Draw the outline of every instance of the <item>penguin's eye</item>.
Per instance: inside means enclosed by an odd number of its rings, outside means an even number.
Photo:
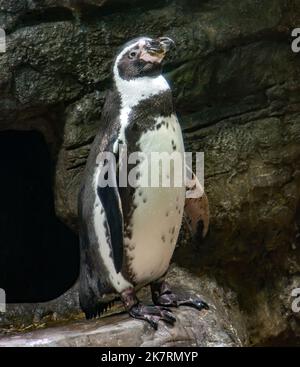
[[[137,51],[130,51],[128,55],[129,58],[132,59],[136,57],[137,55]]]

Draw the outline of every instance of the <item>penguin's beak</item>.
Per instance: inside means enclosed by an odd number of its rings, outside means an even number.
[[[175,48],[175,43],[171,38],[165,37],[161,37],[159,38],[158,38],[160,45],[160,46],[164,51],[165,53],[174,48]]]
[[[147,62],[156,63],[161,63],[167,53],[173,48],[175,48],[175,44],[173,40],[167,37],[161,37],[147,42],[141,55],[140,58],[141,59]]]

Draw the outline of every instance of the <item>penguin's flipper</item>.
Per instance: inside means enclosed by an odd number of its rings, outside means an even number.
[[[199,236],[201,239],[205,237],[208,231],[209,225],[209,204],[208,199],[201,184],[195,174],[192,171],[192,178],[186,178],[186,195],[184,211],[184,217],[186,221],[188,227],[190,231],[194,238]]]
[[[114,265],[117,273],[121,271],[123,263],[123,214],[120,196],[119,193],[117,183],[116,164],[115,159],[108,159],[105,166],[104,164],[101,170],[105,170],[104,174],[99,174],[97,192],[105,213],[106,218],[109,230],[110,243]]]

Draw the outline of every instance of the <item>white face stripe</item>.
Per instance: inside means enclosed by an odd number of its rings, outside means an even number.
[[[116,59],[114,66],[113,71],[115,77],[120,77],[119,74],[118,68],[117,66],[122,57],[130,50],[135,47],[139,45],[140,45],[140,47],[144,45],[147,39],[148,40],[152,40],[149,38],[142,38],[135,42],[135,43],[128,46],[120,52]]]
[[[150,38],[142,38],[135,43],[127,47],[117,56],[113,70],[116,86],[121,98],[120,122],[121,126],[118,138],[114,144],[113,150],[116,154],[118,150],[118,142],[120,139],[124,143],[126,143],[125,138],[125,130],[128,124],[128,117],[133,107],[137,105],[141,101],[147,99],[152,96],[170,89],[169,85],[162,75],[155,77],[148,77],[148,76],[136,78],[131,80],[126,80],[120,77],[118,68],[118,64],[122,57],[131,49],[139,45],[141,47],[145,44],[146,40],[150,40]]]
[[[128,51],[137,46],[142,47],[145,45],[146,40],[152,40],[149,38],[142,38],[135,43],[131,45],[126,47],[117,57],[113,68],[114,78],[116,85],[121,97],[122,108],[127,107],[131,108],[136,105],[140,101],[148,98],[152,95],[154,95],[166,90],[170,89],[168,84],[164,77],[160,75],[154,78],[146,76],[137,78],[130,80],[126,80],[120,77],[118,68],[118,64],[121,59]]]

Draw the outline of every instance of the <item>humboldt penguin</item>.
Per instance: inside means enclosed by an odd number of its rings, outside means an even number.
[[[181,298],[172,291],[165,278],[176,244],[183,216],[185,210],[187,222],[194,233],[201,231],[201,236],[206,235],[208,224],[208,206],[207,199],[197,178],[193,176],[189,181],[174,185],[175,174],[174,165],[165,178],[173,181],[173,185],[162,185],[162,163],[156,164],[149,171],[149,161],[147,157],[153,153],[178,154],[184,167],[184,146],[181,128],[174,110],[170,86],[162,74],[162,62],[167,53],[174,47],[174,43],[170,38],[162,37],[156,39],[141,37],[131,41],[122,47],[114,62],[113,69],[113,89],[108,92],[102,112],[100,128],[91,147],[79,195],[79,208],[81,259],[80,282],[80,305],[88,319],[99,316],[117,299],[121,300],[129,314],[135,318],[147,320],[156,330],[159,320],[172,324],[177,320],[167,307],[190,306],[200,310],[209,306],[201,299]],[[149,284],[152,292],[153,305],[143,305],[135,294],[140,288]],[[160,181],[158,185],[147,184],[153,173],[158,175]],[[131,162],[127,157],[138,152],[138,158]],[[124,184],[124,173],[129,172]],[[130,174],[133,182],[128,183]]]

